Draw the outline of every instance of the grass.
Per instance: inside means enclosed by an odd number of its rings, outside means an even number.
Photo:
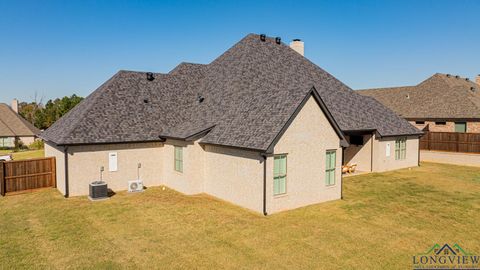
[[[29,150],[17,152],[14,152],[10,150],[0,150],[0,155],[2,155],[11,154],[14,160],[20,160],[36,158],[43,158],[44,156],[44,149],[39,149],[41,150]]]
[[[424,252],[435,243],[457,243],[468,252],[480,254],[480,168],[428,163],[424,163],[418,168],[349,177],[344,179],[344,199],[311,206],[265,217],[204,195],[185,196],[169,189],[151,188],[140,194],[120,192],[109,200],[92,203],[85,196],[65,199],[55,190],[45,190],[33,193],[0,198],[0,260],[4,268],[46,268],[53,269],[76,268],[119,268],[216,269],[220,268],[241,269],[407,269],[412,267],[412,255]]]

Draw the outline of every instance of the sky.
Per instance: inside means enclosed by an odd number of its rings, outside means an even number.
[[[131,1],[122,0],[110,1],[73,0],[55,1],[46,0],[40,1],[0,0],[0,102],[8,103],[14,98],[24,101],[45,100],[75,94],[85,97],[120,70],[167,72],[183,61],[207,64],[213,60],[249,33],[264,33],[270,36],[280,36],[285,43],[300,37],[305,43],[305,56],[354,89],[410,85],[416,84],[437,72],[453,74],[473,78],[480,73],[480,1],[318,1]]]

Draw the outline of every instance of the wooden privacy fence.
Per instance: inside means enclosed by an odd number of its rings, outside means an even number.
[[[448,132],[434,132],[426,131],[424,136],[420,140],[420,150],[427,150],[446,151],[453,152],[476,153],[480,153],[480,133],[470,133]]]
[[[0,162],[0,185],[1,183],[0,193],[2,196],[19,192],[28,191],[41,188],[51,187],[55,187],[56,181],[56,165],[54,157],[49,157],[47,158],[31,159],[27,160],[11,161]]]

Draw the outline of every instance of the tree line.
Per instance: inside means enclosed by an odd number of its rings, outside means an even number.
[[[19,114],[28,121],[41,130],[46,129],[52,125],[56,121],[64,115],[84,99],[74,94],[71,96],[66,96],[62,98],[58,98],[53,100],[48,100],[45,105],[40,101],[34,101],[29,103],[25,102],[19,102]]]

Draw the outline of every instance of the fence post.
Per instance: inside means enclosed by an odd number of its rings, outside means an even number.
[[[456,136],[456,152],[459,152],[459,134],[457,131]]]
[[[428,130],[427,132],[427,145],[429,152],[431,150],[430,145],[431,138],[431,134]]]
[[[52,181],[51,185],[56,188],[57,187],[56,176],[56,159],[55,157],[51,157],[51,171],[52,169],[51,177],[51,181]]]
[[[4,168],[4,161],[0,162],[0,194],[1,196],[5,196],[5,185]]]

